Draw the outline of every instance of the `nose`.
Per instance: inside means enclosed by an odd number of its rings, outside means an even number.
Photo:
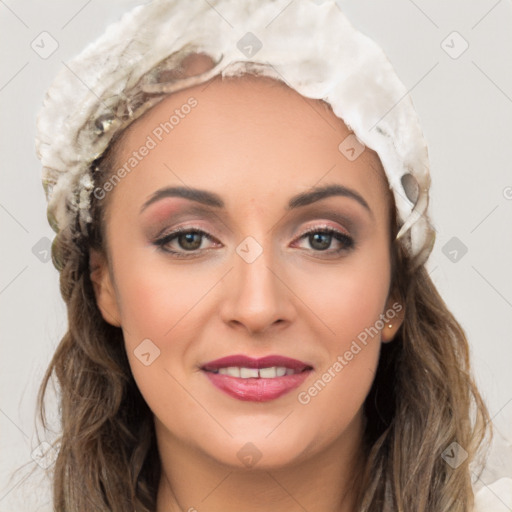
[[[262,246],[263,251],[254,261],[248,262],[235,251],[233,255],[233,268],[223,281],[224,290],[222,303],[220,309],[220,315],[225,323],[234,328],[244,329],[250,334],[262,333],[283,326],[292,322],[295,316],[295,310],[292,299],[293,295],[289,284],[277,265],[270,248]]]

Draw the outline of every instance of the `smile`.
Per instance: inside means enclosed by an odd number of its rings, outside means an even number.
[[[218,373],[224,375],[228,375],[232,377],[237,377],[245,379],[250,378],[259,378],[270,379],[287,375],[291,375],[297,372],[293,369],[282,367],[272,367],[257,369],[258,368],[235,367],[225,367],[213,372],[214,373]]]
[[[259,359],[255,359],[242,355],[236,355],[215,360],[203,365],[201,369],[215,387],[232,397],[240,400],[261,402],[275,399],[300,386],[313,370],[312,366],[298,360],[280,356],[269,356]]]

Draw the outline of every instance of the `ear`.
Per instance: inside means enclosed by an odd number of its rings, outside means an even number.
[[[120,327],[121,325],[119,310],[116,294],[112,283],[107,261],[104,254],[94,249],[90,249],[89,254],[89,266],[90,278],[93,285],[97,305],[105,321],[113,326]]]
[[[385,323],[381,333],[381,340],[383,343],[387,343],[393,340],[405,317],[405,308],[404,301],[394,293],[389,296],[387,301],[385,310],[384,310],[382,318]]]

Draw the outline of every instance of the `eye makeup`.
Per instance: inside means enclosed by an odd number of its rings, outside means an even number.
[[[169,254],[177,258],[183,258],[196,257],[206,251],[212,250],[211,248],[201,249],[203,239],[219,244],[219,242],[208,233],[200,229],[192,227],[181,227],[151,242],[156,246],[159,251]],[[329,248],[324,247],[307,249],[301,249],[320,253],[319,256],[324,257],[331,257],[354,249],[355,245],[354,239],[348,235],[328,226],[313,226],[305,231],[294,240],[294,244],[302,240],[308,241],[311,247],[315,243],[319,242],[318,238],[314,238],[315,234],[321,237],[327,237]],[[178,246],[184,241],[188,244],[193,237],[201,242],[198,247],[188,248],[183,247],[179,250],[169,248],[172,242],[176,241]],[[342,246],[338,248],[331,248],[332,242],[336,242]]]
[[[211,207],[195,204],[185,200],[168,200],[162,199],[157,206],[150,207],[144,215],[145,232],[150,243],[161,251],[179,258],[196,257],[223,246],[219,239],[224,236],[217,233],[226,233],[226,228],[233,233],[221,219],[222,212],[212,211]],[[287,211],[269,231],[271,233],[281,232],[279,238],[283,240],[290,239],[290,246],[320,254],[324,256],[349,252],[356,247],[356,241],[365,230],[365,225],[370,222],[370,217],[362,213],[362,209],[352,206],[345,201],[342,207],[337,198],[338,205],[326,204],[327,200],[317,203],[303,206],[299,210]],[[305,249],[300,246],[300,240],[306,240],[310,247]],[[301,229],[301,225],[308,223],[308,227]],[[342,246],[338,249],[332,249],[333,245]]]

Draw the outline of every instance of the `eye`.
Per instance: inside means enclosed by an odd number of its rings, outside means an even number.
[[[179,228],[155,240],[153,243],[162,252],[169,253],[178,258],[184,258],[197,256],[198,252],[206,249],[201,247],[204,239],[214,242],[217,242],[213,237],[201,229],[195,228]],[[354,248],[355,244],[353,238],[346,234],[333,228],[325,226],[321,227],[316,226],[306,231],[296,240],[307,239],[311,247],[314,252],[322,252],[330,255],[337,254]],[[330,248],[334,240],[338,244],[338,248]]]
[[[316,252],[324,252],[330,254],[337,254],[354,248],[355,244],[354,239],[348,235],[331,227],[321,227],[317,226],[307,230],[301,235],[298,240],[306,239],[312,249]],[[332,249],[330,247],[334,239],[340,247]]]
[[[215,240],[212,236],[202,230],[195,228],[179,228],[174,231],[158,239],[153,242],[157,247],[161,251],[175,255],[177,257],[182,257],[184,258],[194,256],[195,251],[202,249],[201,247],[203,239],[205,238],[211,241]],[[176,242],[173,249],[168,247],[173,247],[171,242]],[[178,247],[176,249],[176,243]],[[186,254],[187,252],[192,254]]]

